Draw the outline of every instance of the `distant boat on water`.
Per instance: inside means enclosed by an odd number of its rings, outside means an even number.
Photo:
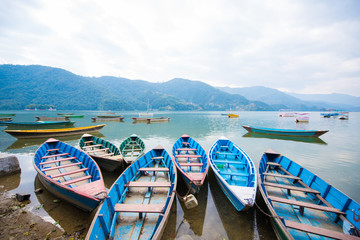
[[[243,125],[243,128],[252,133],[270,134],[275,135],[289,136],[304,137],[319,137],[329,131],[327,130],[306,130],[286,129],[281,129],[269,128],[257,127],[247,126]]]

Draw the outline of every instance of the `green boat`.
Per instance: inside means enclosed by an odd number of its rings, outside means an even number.
[[[135,134],[132,134],[131,136],[124,140],[121,144],[119,148],[124,158],[124,160],[127,165],[131,165],[134,162],[144,154],[145,147],[145,143]]]
[[[16,116],[16,114],[10,114],[4,113],[0,113],[1,118],[3,116]]]
[[[115,169],[123,168],[123,157],[120,151],[115,145],[110,142],[92,135],[88,134],[84,134],[81,138],[79,142],[80,148],[94,159],[102,169],[111,172],[117,170]]]

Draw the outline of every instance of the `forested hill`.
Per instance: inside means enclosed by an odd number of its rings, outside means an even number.
[[[250,101],[240,95],[227,93],[202,82],[182,79],[176,79],[163,83],[151,83],[146,81],[136,80],[114,77],[83,77],[62,69],[36,65],[27,66],[19,65],[0,65],[0,109],[5,110],[21,110],[32,104],[32,106],[38,106],[43,105],[52,106],[58,109],[85,110],[146,110],[149,100],[152,110],[230,110],[277,110],[264,103],[259,101]]]

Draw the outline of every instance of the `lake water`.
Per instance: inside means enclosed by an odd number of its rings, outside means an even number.
[[[131,118],[139,115],[134,112],[116,112],[125,116],[124,122],[106,122],[106,126],[101,130],[99,136],[104,138],[119,146],[122,141],[134,132],[146,143],[146,151],[160,144],[171,154],[171,150],[174,143],[182,134],[187,134],[199,142],[207,152],[213,143],[221,136],[226,136],[247,152],[257,167],[261,156],[265,149],[270,148],[288,157],[308,169],[358,202],[360,202],[360,182],[357,177],[360,171],[360,113],[350,113],[349,120],[345,120],[321,118],[319,112],[310,112],[310,123],[295,123],[294,118],[279,118],[277,112],[239,112],[239,118],[230,119],[218,112],[157,112],[154,116],[165,116],[171,118],[170,122],[149,124],[143,123],[133,124]],[[172,209],[170,218],[162,239],[276,239],[267,217],[255,207],[245,212],[237,212],[217,185],[212,172],[210,172],[200,193],[196,197],[200,205],[193,209],[187,210],[181,202],[177,200]],[[20,161],[22,173],[9,177],[0,177],[0,184],[12,193],[21,192],[31,192],[31,202],[27,207],[51,222],[58,222],[60,226],[68,232],[80,231],[85,235],[94,213],[85,213],[64,201],[58,202],[56,197],[46,191],[36,196],[34,189],[43,188],[32,165],[32,158],[35,151],[44,140],[18,140],[2,131],[0,131],[0,153],[16,154]],[[293,139],[269,138],[250,135],[243,129],[242,125],[279,128],[318,130],[328,130],[330,131],[315,141]],[[57,112],[43,111],[11,111],[17,115],[13,120],[19,122],[35,120],[35,116],[56,116]],[[74,111],[74,113],[84,115],[84,118],[72,118],[76,127],[100,124],[91,122],[91,118],[105,113],[100,111]],[[120,173],[110,174],[103,171],[106,186],[110,187]],[[63,139],[69,144],[78,147],[79,136]],[[178,193],[185,193],[186,191],[179,180]],[[0,130],[5,130],[6,126],[0,126]]]

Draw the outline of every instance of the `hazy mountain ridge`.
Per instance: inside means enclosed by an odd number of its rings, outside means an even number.
[[[329,94],[307,94],[285,93],[278,90],[261,86],[256,86],[254,87],[235,88],[223,87],[219,87],[219,89],[229,93],[238,94],[242,95],[248,99],[254,101],[256,100],[265,102],[273,107],[274,109],[287,108],[295,110],[309,111],[314,110],[337,109],[349,111],[360,111],[360,98],[344,94],[339,94],[335,93]]]
[[[15,65],[0,65],[0,109],[23,109],[30,104],[46,104],[53,105],[60,109],[89,110],[146,110],[148,100],[152,108],[158,110],[227,110],[231,108],[234,110],[273,110],[271,107],[264,103],[250,101],[241,96],[229,94],[202,82],[182,79],[176,79],[163,83],[152,83],[141,80],[131,80],[124,78],[113,77],[109,76],[99,77],[85,77],[76,75],[63,69],[34,65],[29,66]]]
[[[231,88],[227,87],[215,88],[203,82],[178,78],[162,83],[153,83],[142,80],[132,80],[124,78],[108,76],[98,77],[86,77],[77,75],[63,69],[36,65],[25,66],[21,65],[0,65],[0,109],[22,109],[31,104],[44,104],[55,106],[59,109],[90,110],[146,110],[148,101],[154,110],[244,110],[278,110],[287,108],[300,111],[319,111],[330,108],[351,111],[360,111],[360,98],[342,94],[315,95],[311,94],[288,94],[271,88],[261,87]]]

